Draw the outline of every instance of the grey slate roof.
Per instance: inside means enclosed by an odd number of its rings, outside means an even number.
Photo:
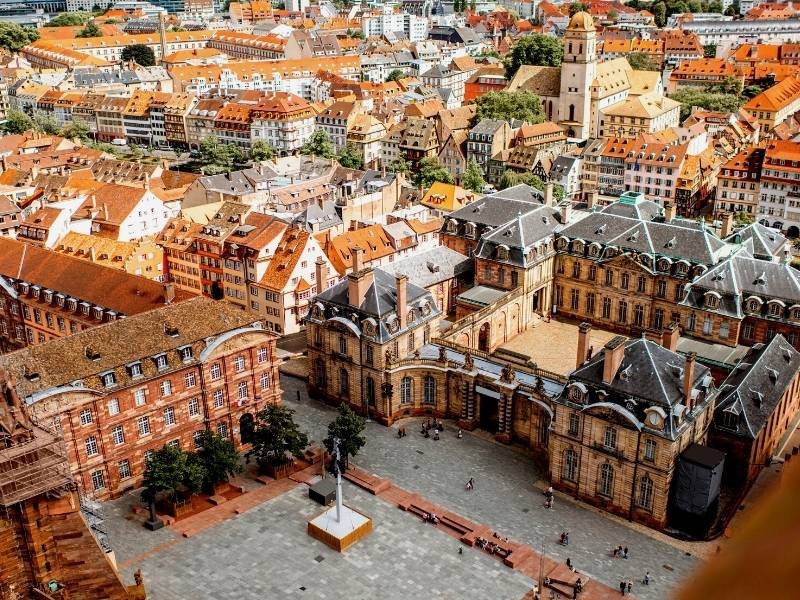
[[[657,203],[647,200],[642,200],[635,203],[630,203],[619,201],[613,203],[605,207],[600,211],[604,213],[649,221],[651,221],[662,214],[662,209]]]
[[[557,157],[554,161],[550,171],[550,177],[554,179],[559,179],[566,176],[570,172],[578,158],[578,157],[571,155],[562,155]]]
[[[473,261],[468,257],[447,247],[440,246],[430,250],[414,254],[399,261],[382,266],[381,268],[391,274],[404,274],[409,278],[409,282],[425,288],[464,274],[471,272],[473,268]]]
[[[542,205],[495,229],[481,238],[476,254],[479,258],[496,259],[496,249],[501,245],[509,249],[508,258],[502,261],[524,267],[527,263],[525,255],[525,251],[546,238],[550,238],[561,227],[560,216],[560,211],[552,207]]]
[[[749,225],[726,238],[725,241],[729,243],[742,244],[757,258],[768,260],[781,254],[786,244],[787,240],[780,232],[756,222]]]
[[[322,207],[316,202],[311,203],[307,208],[294,219],[293,223],[302,226],[306,231],[311,232],[316,228],[317,231],[323,231],[344,224],[336,209],[335,201],[325,201]]]
[[[480,306],[489,306],[507,294],[506,290],[499,289],[487,286],[478,285],[462,293],[458,296],[459,301],[463,301]]]
[[[766,345],[762,344],[754,345],[721,385],[715,411],[718,418],[725,413],[732,413],[739,416],[738,427],[735,434],[754,440],[766,425],[787,388],[791,385],[800,367],[800,352],[794,349],[782,335],[778,334]]]
[[[498,119],[484,118],[470,130],[470,134],[492,135],[504,125],[508,123],[506,121]]]
[[[479,200],[474,201],[466,206],[450,214],[449,218],[495,227],[506,224],[521,213],[527,213],[532,209],[543,204],[543,194],[534,188],[525,184],[521,184],[487,196]]]
[[[364,321],[372,318],[376,331],[375,340],[382,344],[403,333],[407,330],[390,331],[391,323],[396,317],[396,303],[397,293],[395,276],[379,268],[372,270],[373,282],[367,291],[363,303],[358,307],[351,306],[348,301],[348,292],[349,284],[347,278],[316,296],[313,303],[323,308],[324,312],[321,318],[329,319],[336,318],[344,320],[345,324],[356,328],[360,332]],[[417,307],[419,317],[415,322],[430,320],[433,316],[438,315],[440,311],[431,293],[425,289],[409,281],[406,285],[407,305]]]

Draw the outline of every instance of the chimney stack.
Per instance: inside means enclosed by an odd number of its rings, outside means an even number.
[[[364,269],[363,249],[357,246],[352,249],[352,273],[357,273]]]
[[[692,352],[685,357],[684,378],[684,396],[687,409],[690,413],[694,408],[694,401],[692,397],[694,374],[696,357],[696,353]]]
[[[103,211],[103,217],[105,221],[109,221],[109,216],[108,207],[106,203],[103,203],[102,207]]]
[[[734,216],[732,212],[726,212],[722,217],[722,224],[720,230],[720,237],[724,239],[730,236],[733,230],[733,220]]]
[[[320,255],[317,259],[315,264],[316,268],[316,293],[320,294],[326,289],[327,283],[327,266],[324,259]]]
[[[175,287],[174,283],[165,283],[163,286],[163,296],[165,304],[169,304],[174,300],[175,296]]]
[[[587,202],[587,209],[591,210],[592,209],[599,204],[599,192],[596,190],[592,190],[588,193]]]
[[[576,368],[580,367],[584,362],[590,358],[589,354],[590,334],[592,328],[590,324],[586,322],[584,322],[579,325],[577,355],[576,360]]]
[[[554,186],[552,182],[548,181],[545,185],[544,196],[544,204],[548,206],[555,206],[554,190]]]
[[[366,295],[374,280],[374,274],[372,269],[365,269],[363,265],[362,249],[358,247],[353,249],[353,267],[352,271],[348,276],[348,303],[355,308],[360,307],[363,302]]]
[[[677,323],[672,322],[663,330],[662,337],[662,346],[667,349],[673,352],[677,351],[678,342],[680,335],[680,331]]]
[[[623,336],[615,336],[605,344],[604,349],[603,383],[608,385],[612,383],[618,371],[624,357],[626,338]]]
[[[560,218],[562,224],[567,224],[571,217],[572,206],[571,201],[565,200],[559,205],[560,211]]]
[[[664,207],[664,218],[667,223],[672,221],[676,216],[676,205],[672,202],[665,202]]]
[[[91,262],[96,262],[96,250],[92,245],[89,249],[90,259]]]
[[[400,329],[405,329],[407,322],[407,276],[399,273],[396,277],[396,312],[399,319]]]

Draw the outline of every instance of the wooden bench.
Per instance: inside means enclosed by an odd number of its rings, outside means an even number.
[[[472,531],[471,528],[445,514],[439,517],[440,522],[446,526],[450,528],[463,535],[468,533]]]

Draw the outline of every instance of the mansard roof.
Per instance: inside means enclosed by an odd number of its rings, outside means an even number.
[[[526,213],[539,206],[543,205],[544,198],[542,193],[538,190],[525,184],[521,184],[493,194],[472,202],[466,206],[450,214],[448,218],[495,227],[504,225],[512,220],[521,213]]]
[[[781,254],[786,244],[787,240],[778,230],[767,227],[759,223],[753,223],[725,238],[726,242],[734,244],[741,244],[752,253],[755,257],[770,260],[774,257]]]
[[[510,262],[522,266],[527,265],[525,254],[526,250],[546,239],[550,240],[552,236],[562,225],[560,211],[550,206],[539,206],[499,227],[483,236],[476,252],[477,257],[491,259],[497,258],[495,253],[498,247],[504,246],[509,250],[508,257],[504,262]]]

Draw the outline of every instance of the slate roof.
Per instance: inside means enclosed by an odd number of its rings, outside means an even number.
[[[649,221],[653,220],[662,214],[662,208],[655,202],[648,200],[639,200],[634,203],[617,201],[603,208],[601,212],[614,215]]]
[[[718,417],[727,412],[739,415],[739,423],[735,434],[755,440],[760,432],[764,429],[787,388],[791,385],[800,369],[800,353],[779,333],[767,344],[758,344],[752,347],[721,385],[715,411]]]
[[[554,160],[550,172],[550,177],[554,179],[559,179],[567,175],[571,170],[579,159],[579,157],[571,155],[560,155]]]
[[[466,206],[450,214],[449,218],[459,219],[468,222],[496,227],[507,223],[521,213],[526,213],[537,206],[543,204],[543,194],[534,188],[525,184],[521,184],[495,193],[478,200],[474,201]]]
[[[476,254],[479,258],[496,259],[496,251],[499,246],[504,246],[509,249],[508,258],[502,261],[523,267],[527,264],[525,251],[545,238],[549,238],[561,227],[560,216],[560,211],[550,206],[539,206],[525,214],[519,215],[514,219],[502,226],[495,229],[481,238]]]
[[[471,272],[473,267],[473,261],[468,257],[447,247],[440,246],[430,250],[414,254],[402,260],[382,266],[383,270],[393,275],[402,274],[406,275],[411,283],[425,288],[467,273]]]
[[[342,318],[360,331],[363,320],[372,319],[376,328],[375,340],[380,343],[384,343],[405,332],[405,330],[390,331],[390,324],[396,317],[396,276],[379,268],[371,269],[373,281],[366,293],[362,304],[358,307],[350,306],[348,299],[349,282],[347,278],[316,296],[313,303],[324,307],[324,318]],[[429,320],[440,313],[432,294],[427,290],[408,280],[406,286],[407,304],[424,310],[418,311],[420,320]],[[429,311],[427,316],[423,315],[425,310]]]
[[[759,223],[753,223],[734,233],[724,240],[729,243],[742,244],[757,258],[761,258],[769,260],[776,256],[780,256],[786,244],[787,240],[779,231],[765,226]]]
[[[317,201],[309,204],[307,208],[294,219],[293,223],[304,228],[309,232],[313,232],[315,225],[317,231],[323,231],[344,224],[336,209],[335,201],[325,201],[321,207]]]

